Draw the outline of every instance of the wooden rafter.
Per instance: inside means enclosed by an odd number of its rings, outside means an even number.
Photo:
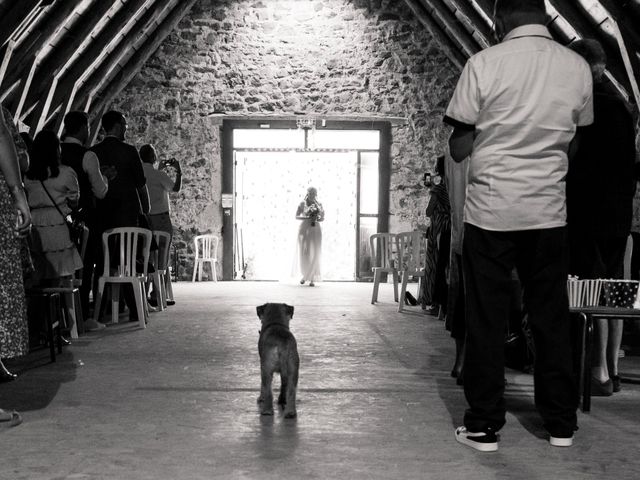
[[[610,44],[614,39],[609,40],[608,36],[602,34],[601,30],[593,26],[585,16],[584,12],[573,4],[564,0],[550,0],[551,5],[555,8],[559,15],[567,21],[581,38],[591,38],[596,40],[602,45],[609,60],[607,68],[618,84],[628,89],[630,86],[624,70],[621,66],[622,59],[616,45]],[[627,92],[621,92],[624,96]]]
[[[145,4],[146,0],[130,0],[112,17],[107,25],[93,40],[90,45],[65,72],[56,72],[49,78],[44,77],[41,81],[35,83],[39,88],[31,88],[25,102],[25,110],[35,105],[29,124],[34,130],[41,126],[48,113],[51,109],[55,110],[72,91],[76,82],[103,52],[115,39],[121,39],[121,31],[140,8]]]
[[[8,42],[3,45],[0,49],[0,85],[1,85],[11,59],[15,46],[15,41],[10,39]]]
[[[98,68],[88,77],[71,102],[67,102],[66,109],[70,108],[72,103],[74,109],[86,110],[86,104],[91,95],[91,92],[105,79],[111,76],[113,71],[121,68],[119,61],[122,56],[128,51],[132,49],[137,39],[146,34],[146,29],[151,27],[155,29],[153,22],[173,0],[158,0],[140,19],[137,24],[138,28],[132,30],[123,38],[118,47],[111,52],[109,56],[105,58]]]
[[[26,18],[38,7],[40,0],[22,0],[18,1],[15,1],[0,21],[0,45],[4,45],[13,34],[23,21]]]
[[[447,5],[441,0],[420,0],[424,8],[430,13],[432,17],[436,18],[442,23],[449,34],[461,47],[467,57],[471,56],[478,52],[482,47],[477,42],[454,15]]]
[[[55,8],[50,8],[39,22],[36,28],[30,31],[20,46],[13,55],[8,69],[8,74],[5,82],[9,85],[13,84],[17,79],[24,79],[33,78],[33,75],[29,75],[29,68],[37,68],[37,57],[39,53],[57,29],[64,25],[75,6],[75,2],[70,0],[66,0]],[[28,88],[28,86],[23,86],[23,88]]]
[[[38,78],[46,78],[52,76],[59,67],[68,59],[72,52],[86,37],[113,1],[94,0],[94,5],[84,14],[80,20],[76,22],[50,53],[35,66],[38,72]],[[15,68],[8,74],[6,82],[10,85],[17,80],[24,77],[29,66],[33,64],[34,57],[38,52],[23,52],[20,62],[16,62]],[[52,31],[57,24],[53,18],[46,20]],[[46,38],[50,33],[40,35],[41,40]],[[36,43],[34,40],[33,44],[42,47],[42,41]]]
[[[103,91],[100,98],[96,100],[91,110],[93,114],[101,111],[125,88],[140,70],[144,64],[149,58],[159,47],[167,36],[173,31],[176,26],[192,7],[196,0],[181,0],[178,4],[158,27],[155,31],[154,35],[149,37],[139,50],[133,55],[122,69],[120,73]]]
[[[405,0],[405,2],[418,19],[438,42],[455,66],[461,71],[466,63],[466,58],[464,55],[446,33],[422,6],[422,4],[417,0]]]
[[[470,33],[474,36],[479,35],[485,47],[486,46],[494,45],[495,41],[490,26],[485,21],[479,13],[465,0],[445,0],[446,2],[451,4],[456,10],[453,14],[463,16],[465,19],[465,23],[472,25],[475,30]]]

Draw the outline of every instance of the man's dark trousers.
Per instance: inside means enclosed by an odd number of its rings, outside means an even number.
[[[466,354],[464,362],[464,388],[469,407],[465,413],[464,424],[470,432],[497,431],[505,424],[504,377],[504,351],[505,329],[508,321],[512,290],[512,270],[516,267],[524,292],[524,302],[536,349],[534,369],[534,390],[536,406],[542,417],[547,430],[552,436],[567,437],[572,436],[577,420],[578,395],[571,350],[570,327],[566,286],[568,271],[567,227],[520,231],[488,231],[465,222],[463,249],[463,266],[466,301]]]

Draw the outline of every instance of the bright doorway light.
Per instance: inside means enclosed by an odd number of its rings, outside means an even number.
[[[244,274],[247,279],[272,280],[298,277],[298,272],[292,272],[299,221],[295,219],[296,208],[304,198],[308,187],[313,186],[318,189],[318,199],[322,204],[325,211],[325,220],[322,224],[323,236],[322,259],[322,279],[327,280],[355,280],[357,172],[357,152],[304,152],[300,151],[278,152],[250,152],[236,152],[236,207],[235,212],[246,270]]]

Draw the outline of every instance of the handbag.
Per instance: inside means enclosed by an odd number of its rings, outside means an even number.
[[[78,251],[80,251],[85,227],[85,223],[78,218],[81,211],[81,209],[72,212],[67,216],[64,215],[44,185],[43,181],[40,181],[42,187],[56,209],[62,217],[69,232],[70,238]]]

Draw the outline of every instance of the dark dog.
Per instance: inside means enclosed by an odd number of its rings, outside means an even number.
[[[261,321],[262,325],[259,338],[258,347],[261,364],[261,393],[258,401],[261,405],[260,411],[262,415],[273,415],[272,379],[274,372],[280,373],[281,387],[278,404],[284,406],[284,418],[293,418],[297,415],[295,402],[299,368],[299,359],[296,340],[289,328],[289,324],[294,312],[294,307],[285,304],[275,303],[267,303],[257,307],[257,314]]]

